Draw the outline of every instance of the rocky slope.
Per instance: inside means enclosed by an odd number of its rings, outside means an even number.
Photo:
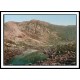
[[[55,40],[59,39],[59,35],[58,37],[57,32],[51,30],[51,28],[49,28],[50,24],[49,23],[37,20],[30,20],[32,21],[18,22],[8,22],[4,24],[4,38],[5,40],[9,40],[14,42],[17,43],[22,42],[26,44],[39,45],[44,45],[49,43],[49,39],[51,38],[51,39]]]

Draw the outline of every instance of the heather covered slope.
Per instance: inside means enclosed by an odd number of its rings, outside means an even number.
[[[20,56],[21,55],[26,51],[29,49],[33,50],[31,49],[38,50],[44,57],[43,53],[47,55],[44,56],[51,56],[55,51],[56,53],[58,49],[57,48],[58,45],[67,45],[68,47],[68,44],[74,45],[74,44],[76,41],[76,26],[74,25],[64,26],[51,24],[47,22],[36,20],[32,20],[30,21],[18,22],[14,22],[12,21],[4,23],[4,56],[5,54],[4,59],[4,63],[6,64],[10,64],[8,63],[12,58],[15,59],[17,58],[13,58],[16,57],[18,55]],[[54,50],[52,54],[52,51],[49,49],[53,47]],[[50,50],[49,52],[46,50]],[[27,54],[29,53],[25,54],[25,57]],[[14,60],[15,63],[16,60]],[[70,48],[72,48],[71,46]],[[11,65],[11,62],[10,63]]]

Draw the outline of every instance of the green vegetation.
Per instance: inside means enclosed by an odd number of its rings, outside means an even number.
[[[10,64],[15,65],[25,65],[34,64],[39,61],[43,61],[47,59],[47,57],[44,53],[38,52],[34,52],[30,53],[29,54],[27,53],[15,56],[10,62]]]
[[[70,27],[68,26],[64,28],[58,33],[59,35],[62,39],[60,40],[65,41],[74,41],[72,40],[76,41],[76,27]]]

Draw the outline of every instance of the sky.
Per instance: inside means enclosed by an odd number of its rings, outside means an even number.
[[[49,22],[49,23],[59,25],[76,25],[76,15],[75,14],[71,15],[67,14],[69,15],[64,14],[66,15],[58,15],[60,14],[56,15],[55,14],[51,15],[38,15],[40,14],[36,15],[31,15],[33,14],[29,15],[25,14],[27,15],[4,15],[4,22],[13,21],[20,22],[25,21],[29,21],[33,19],[38,20]]]

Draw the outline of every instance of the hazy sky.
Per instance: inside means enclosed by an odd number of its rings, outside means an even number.
[[[56,15],[52,14],[54,15],[4,15],[4,22],[13,21],[19,22],[32,20],[33,19],[44,21],[54,24],[61,25],[76,25],[76,15],[72,14],[74,15]]]

